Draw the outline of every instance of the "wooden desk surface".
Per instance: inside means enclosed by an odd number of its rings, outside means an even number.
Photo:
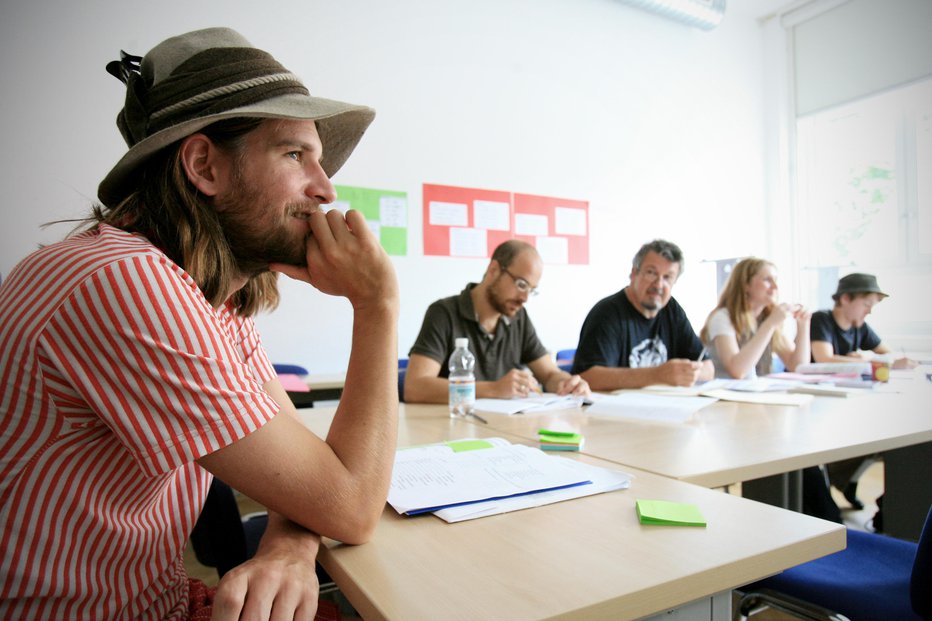
[[[343,389],[345,382],[346,375],[343,371],[342,373],[310,374],[305,377],[305,382],[311,390],[336,389]]]
[[[327,541],[318,558],[365,619],[507,619],[512,620],[556,618],[625,619],[654,614],[752,581],[844,547],[845,530],[839,525],[626,467],[635,478],[630,489],[450,525],[433,516],[401,517],[387,506],[372,542],[354,547]],[[500,434],[489,426],[438,416],[436,406],[404,406],[398,432],[400,446],[468,437],[489,437]],[[707,528],[640,526],[634,507],[637,497],[697,503],[709,523]],[[334,408],[299,410],[302,420],[318,435],[325,436]],[[611,467],[607,462],[579,454],[573,458]]]
[[[873,393],[846,398],[819,396],[802,407],[763,405],[720,401],[697,412],[690,421],[683,423],[648,422],[616,417],[588,415],[584,408],[517,415],[483,414],[492,429],[530,440],[536,439],[539,427],[577,430],[586,438],[583,453],[707,487],[716,487],[791,471],[810,466],[932,441],[932,385],[919,377],[894,381],[891,385],[903,387],[903,393]],[[412,409],[436,407],[407,405],[407,416],[430,416],[429,411],[418,412]]]

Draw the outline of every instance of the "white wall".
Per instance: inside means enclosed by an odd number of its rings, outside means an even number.
[[[631,257],[642,242],[660,236],[679,242],[687,256],[687,270],[674,292],[698,329],[714,302],[714,269],[699,260],[768,252],[764,210],[764,34],[755,20],[731,12],[716,30],[703,32],[658,18],[612,0],[327,1],[281,0],[272,4],[245,1],[61,2],[6,2],[0,9],[0,69],[4,94],[0,102],[0,185],[4,193],[0,249],[0,275],[39,243],[59,239],[69,227],[38,228],[45,221],[84,215],[95,194],[97,184],[125,149],[113,122],[123,98],[123,86],[103,69],[122,49],[140,55],[166,37],[200,27],[228,24],[303,78],[314,94],[375,106],[379,115],[354,155],[334,179],[339,184],[407,191],[409,200],[408,256],[394,259],[403,292],[398,355],[407,355],[427,304],[481,277],[486,261],[421,256],[421,183],[428,182],[580,199],[590,201],[590,266],[547,266],[540,295],[528,307],[545,344],[555,350],[576,345],[579,327],[592,303],[626,285]],[[283,284],[283,305],[258,321],[273,360],[302,363],[317,373],[342,369],[349,355],[350,305],[291,282]]]

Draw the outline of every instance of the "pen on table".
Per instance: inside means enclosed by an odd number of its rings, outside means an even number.
[[[468,417],[472,417],[485,424],[488,424],[488,421],[482,417],[478,415],[473,412],[467,412],[466,416]]]

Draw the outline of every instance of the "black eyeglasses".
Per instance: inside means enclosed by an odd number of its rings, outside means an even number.
[[[538,288],[530,285],[530,283],[525,279],[514,275],[507,268],[502,268],[502,271],[511,277],[517,289],[522,293],[524,293],[530,296],[536,296],[538,293]]]

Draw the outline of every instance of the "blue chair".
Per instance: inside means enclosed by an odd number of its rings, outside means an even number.
[[[557,366],[562,370],[570,373],[573,365],[573,361],[576,353],[576,349],[565,349],[557,351],[556,358]]]
[[[299,365],[289,364],[273,364],[273,368],[278,375],[284,374],[299,375],[299,376],[308,375],[308,371],[303,367]]]
[[[918,620],[932,620],[932,509],[929,510],[918,544],[872,533],[848,530],[846,549],[787,570],[782,573],[746,586],[736,615],[743,619],[765,608],[773,608],[803,619],[852,619],[857,621]]]

